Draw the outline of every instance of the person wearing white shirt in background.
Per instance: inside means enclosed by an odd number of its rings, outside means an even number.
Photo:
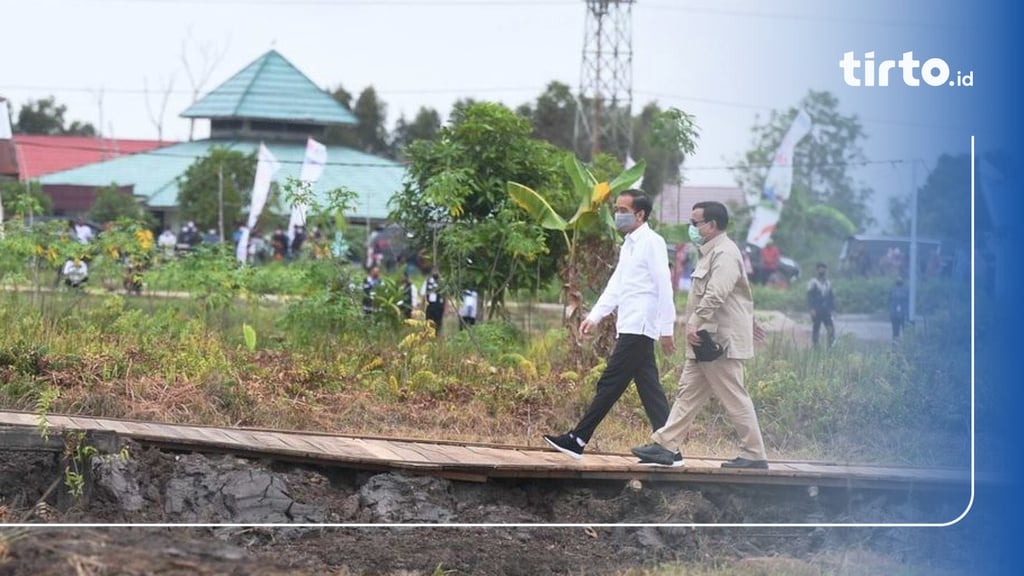
[[[666,242],[647,225],[653,203],[642,191],[633,189],[622,192],[615,201],[615,224],[625,236],[616,267],[604,291],[580,327],[581,334],[588,335],[606,315],[617,310],[616,345],[596,386],[595,396],[586,412],[572,431],[558,436],[544,434],[544,440],[553,448],[573,458],[580,458],[594,431],[632,381],[636,381],[637,390],[653,430],[661,429],[669,415],[669,405],[660,381],[655,359],[654,342],[660,340],[664,353],[671,354],[675,351],[674,336],[675,310]]]
[[[88,280],[88,266],[84,261],[77,257],[76,258],[67,260],[64,264],[61,272],[67,286],[73,288],[80,288]]]
[[[478,295],[477,291],[470,289],[463,290],[462,300],[459,313],[460,317],[460,330],[466,327],[475,325],[478,309]]]
[[[79,242],[83,244],[88,244],[95,236],[91,227],[86,224],[84,220],[79,219],[75,226],[75,233]]]

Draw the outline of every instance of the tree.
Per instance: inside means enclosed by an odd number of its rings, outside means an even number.
[[[178,180],[178,204],[182,219],[194,221],[200,229],[214,228],[218,227],[218,187],[221,174],[223,185],[223,211],[226,219],[240,217],[243,207],[248,205],[257,162],[255,150],[247,155],[235,150],[215,147],[207,155],[196,160]]]
[[[385,154],[389,152],[387,141],[387,131],[385,126],[386,116],[386,105],[378,99],[376,92],[372,86],[368,86],[360,94],[352,110],[357,119],[356,132],[360,147],[363,151],[373,154]]]
[[[569,86],[559,82],[554,81],[549,83],[545,91],[537,97],[535,104],[532,108],[528,105],[521,107],[520,112],[530,119],[533,126],[533,136],[546,141],[560,148],[572,151],[574,144],[573,140],[575,119],[577,111],[577,105],[576,100]]]
[[[12,218],[18,215],[25,217],[31,215],[37,216],[50,214],[52,210],[52,200],[49,195],[42,191],[41,184],[37,181],[31,181],[28,185],[28,191],[24,182],[4,180],[0,182],[0,201],[2,201],[2,212],[5,218]]]
[[[99,223],[115,222],[123,218],[134,220],[140,220],[144,218],[144,212],[136,198],[129,194],[122,193],[117,184],[113,183],[110,185],[99,189],[95,200],[88,214],[90,220]]]
[[[934,169],[928,174],[924,183],[918,190],[918,232],[920,236],[941,240],[947,246],[953,245],[965,248],[970,244],[971,230],[969,224],[971,209],[970,201],[971,175],[970,157],[966,155],[951,156],[943,154],[938,160]],[[894,233],[898,235],[909,235],[911,226],[911,193],[890,200],[890,213]]]
[[[336,125],[327,127],[323,138],[325,144],[336,145],[351,148],[359,148],[359,141],[355,126],[349,125]],[[343,106],[347,110],[352,111],[352,94],[346,90],[340,84],[331,93],[333,99]]]
[[[841,212],[860,230],[873,223],[867,204],[873,191],[855,182],[850,172],[865,160],[860,142],[866,137],[861,123],[855,115],[846,116],[840,112],[838,99],[828,91],[819,92],[811,90],[797,106],[784,111],[773,110],[762,124],[759,117],[752,129],[752,146],[733,170],[737,185],[748,191],[761,191],[767,173],[780,142],[800,109],[806,110],[814,124],[813,132],[797,144],[792,161],[793,167],[793,188],[802,188],[811,202],[825,204]],[[787,204],[782,216],[793,207]]]
[[[417,140],[434,140],[441,128],[441,121],[438,112],[431,108],[421,107],[411,123],[406,121],[404,117],[400,117],[396,124],[392,146],[396,156],[402,155],[404,150],[408,145]]]
[[[49,98],[29,101],[20,108],[17,121],[14,127],[14,132],[29,134],[94,136],[98,133],[92,124],[74,121],[69,126],[65,126],[66,121],[65,116],[67,109],[66,105],[58,105],[54,97],[50,96]]]
[[[685,157],[694,153],[699,133],[692,116],[675,108],[663,110],[655,103],[649,103],[634,120],[634,130],[633,153],[636,159],[644,159],[647,163],[647,169],[644,175],[643,188],[652,196],[660,195],[666,184],[678,184],[680,180],[680,168]]]
[[[536,289],[555,274],[557,260],[565,248],[549,248],[561,244],[561,240],[549,242],[548,235],[538,224],[525,221],[523,214],[506,193],[507,182],[514,181],[544,193],[557,210],[567,210],[573,204],[559,167],[563,154],[547,143],[532,138],[530,123],[502,105],[493,102],[462,105],[450,125],[443,128],[435,140],[414,141],[407,149],[410,163],[403,190],[391,200],[391,218],[411,234],[414,247],[437,255],[436,261],[449,286],[476,288],[481,294],[481,302],[488,302],[489,317],[501,311],[507,290]]]

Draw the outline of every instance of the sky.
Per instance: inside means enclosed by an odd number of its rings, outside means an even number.
[[[210,0],[33,0],[0,4],[0,95],[10,99],[15,112],[25,101],[52,96],[68,107],[67,119],[92,122],[108,137],[156,139],[160,103],[167,85],[172,87],[162,121],[164,139],[188,139],[189,123],[177,116],[193,101],[185,60],[197,76],[204,67],[213,67],[202,93],[206,93],[273,47],[323,88],[343,86],[354,95],[371,84],[388,107],[388,124],[427,105],[446,115],[453,101],[462,97],[500,101],[512,107],[534,100],[552,79],[579,87],[586,7],[582,0]],[[632,9],[634,112],[650,101],[695,114],[701,134],[697,153],[685,163],[688,185],[734,185],[730,167],[750,145],[750,129],[758,117],[796,105],[809,89],[832,91],[840,96],[840,111],[860,117],[868,134],[864,149],[870,163],[857,171],[858,180],[875,189],[875,212],[883,217],[888,196],[903,195],[919,178],[902,160],[913,159],[926,170],[943,150],[965,150],[963,126],[948,118],[938,125],[927,107],[915,106],[894,88],[883,103],[866,92],[856,93],[844,84],[838,62],[844,50],[880,49],[888,39],[932,35],[935,27],[927,23],[928,1],[916,0],[895,6],[881,0],[824,3],[805,0],[639,0]],[[205,120],[197,125],[197,138],[209,133]]]

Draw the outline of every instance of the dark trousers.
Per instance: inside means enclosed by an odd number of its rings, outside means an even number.
[[[899,338],[903,328],[905,320],[903,316],[891,316],[892,334],[893,341]]]
[[[434,323],[437,336],[440,335],[444,313],[444,303],[428,303],[425,310],[425,319]]]
[[[653,430],[658,430],[666,423],[670,408],[660,382],[654,354],[654,340],[646,336],[633,334],[620,334],[605,369],[597,383],[595,397],[573,432],[579,438],[585,442],[589,441],[595,430],[627,388],[631,380],[635,381],[640,398]]]
[[[826,326],[829,347],[834,344],[835,336],[835,330],[831,313],[829,312],[818,312],[813,316],[812,327],[812,342],[813,346],[817,347],[819,340],[820,330],[822,325]]]

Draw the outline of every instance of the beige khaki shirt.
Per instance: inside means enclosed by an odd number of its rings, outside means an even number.
[[[713,340],[725,347],[725,357],[745,360],[753,357],[753,302],[749,282],[744,270],[742,255],[737,245],[723,233],[700,246],[700,257],[692,275],[692,282],[686,308],[687,327],[692,326],[697,330],[704,329],[711,333]],[[694,358],[693,348],[687,345],[687,357]]]

